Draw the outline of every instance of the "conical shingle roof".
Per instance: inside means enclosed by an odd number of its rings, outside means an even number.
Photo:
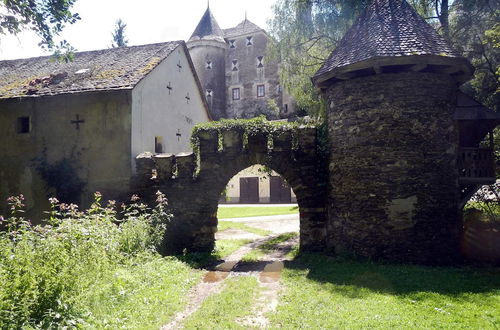
[[[470,63],[453,50],[446,40],[435,31],[405,0],[373,0],[347,32],[331,55],[313,77],[313,82],[317,84],[332,78],[336,72],[349,72],[350,67],[357,70],[366,69],[370,63],[364,66],[358,64],[373,60],[386,65],[397,64],[412,64],[407,57],[419,58],[418,64],[422,64],[421,59],[427,59],[429,63],[442,66],[451,63],[457,65],[457,60],[464,71],[471,71]],[[394,64],[386,60],[393,58]],[[461,72],[466,75],[471,72]]]
[[[210,9],[211,8],[207,8],[206,12],[205,12],[192,35],[188,41],[203,40],[212,40],[224,42],[224,35],[213,15]]]
[[[245,20],[240,23],[236,26],[232,28],[224,29],[223,31],[226,38],[248,34],[262,31],[264,30],[249,20],[245,18]]]

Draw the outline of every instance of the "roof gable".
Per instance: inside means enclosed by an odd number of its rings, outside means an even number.
[[[258,26],[247,19],[246,19],[240,23],[236,26],[232,28],[225,29],[223,30],[224,34],[224,37],[228,38],[243,35],[262,31],[263,32],[265,31],[264,30]]]
[[[171,54],[179,45],[183,45],[184,41],[173,41],[171,42],[109,49],[76,53],[73,61],[66,63],[57,61],[51,56],[12,60],[0,61],[0,98],[26,97],[102,90],[131,89],[163,60]]]

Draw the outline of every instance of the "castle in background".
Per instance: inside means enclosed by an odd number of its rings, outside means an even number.
[[[188,48],[203,88],[212,118],[216,120],[223,118],[252,118],[263,114],[269,119],[287,118],[294,114],[295,110],[293,101],[282,88],[279,81],[278,63],[269,59],[267,49],[269,38],[265,30],[250,22],[247,18],[235,27],[227,29],[220,28],[211,11],[209,6],[187,43]]]

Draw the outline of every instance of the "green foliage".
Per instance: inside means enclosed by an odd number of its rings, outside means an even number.
[[[311,123],[290,122],[284,121],[269,121],[263,116],[253,118],[251,119],[223,119],[216,121],[201,123],[194,126],[191,137],[191,145],[194,150],[198,150],[199,143],[198,134],[202,132],[213,132],[219,135],[224,131],[231,130],[241,132],[244,134],[244,138],[249,135],[255,135],[264,133],[277,135],[281,132],[292,132],[303,126],[311,127],[315,127],[315,125]]]
[[[155,209],[149,210],[145,205],[136,203],[124,207],[119,216],[112,200],[105,208],[101,204],[101,196],[96,192],[95,201],[86,212],[79,211],[76,205],[60,203],[54,198],[50,199],[52,207],[45,226],[31,226],[29,222],[22,217],[23,196],[9,198],[12,215],[6,219],[0,218],[5,230],[0,232],[0,321],[0,328],[47,328],[82,325],[101,321],[96,319],[92,308],[106,309],[99,304],[108,303],[107,298],[126,300],[123,294],[111,291],[123,287],[119,273],[135,272],[142,267],[155,263],[162,257],[156,252],[162,240],[169,217],[165,212],[164,195],[158,194],[159,203]],[[126,290],[138,290],[138,287],[125,287]],[[175,266],[186,275],[188,271]]]
[[[111,47],[114,48],[119,47],[123,47],[127,46],[128,42],[128,41],[125,36],[125,29],[127,25],[124,23],[122,19],[118,19],[115,24],[115,29],[113,33],[112,32],[113,41]]]
[[[64,59],[70,58],[71,54],[74,50],[66,41],[62,41],[57,45],[54,39],[63,29],[66,24],[72,24],[80,19],[79,15],[71,13],[71,8],[76,0],[41,0],[37,1],[25,0],[3,0],[0,5],[0,35],[9,34],[16,34],[25,29],[32,29],[41,39],[40,46],[45,49],[55,50],[57,55],[62,55],[65,51]]]
[[[381,329],[396,328],[429,329],[433,328],[448,329],[495,329],[500,321],[498,311],[500,307],[500,280],[495,270],[481,269],[388,265],[365,262],[348,261],[316,255],[302,255],[296,260],[286,263],[282,276],[283,291],[277,310],[268,316],[271,322],[270,328],[311,329],[329,329],[333,328],[350,329]]]
[[[489,185],[482,186],[477,192],[465,206],[464,211],[465,216],[473,210],[479,210],[483,216],[481,220],[492,222],[500,222],[500,183],[497,183]]]

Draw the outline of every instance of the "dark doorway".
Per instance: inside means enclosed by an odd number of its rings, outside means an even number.
[[[240,203],[259,203],[259,177],[241,177],[240,180]]]
[[[270,203],[291,203],[291,188],[282,177],[278,176],[270,176]]]

